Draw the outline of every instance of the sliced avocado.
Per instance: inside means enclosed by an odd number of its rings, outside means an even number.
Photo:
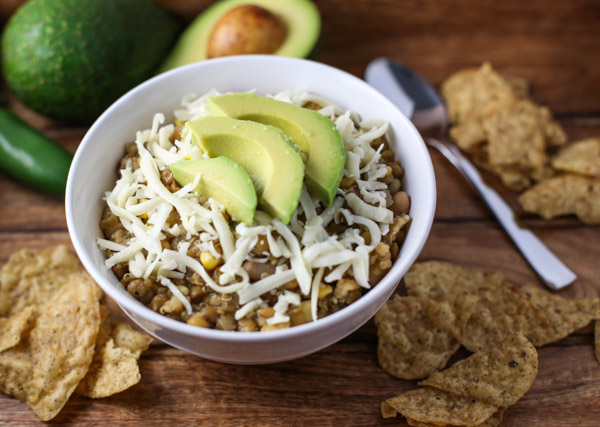
[[[225,156],[233,160],[246,170],[254,185],[261,209],[287,224],[297,207],[300,197],[304,174],[304,166],[300,155],[289,141],[288,137],[278,128],[250,121],[237,120],[232,118],[211,116],[188,122],[186,126],[191,133],[193,141],[210,157]]]
[[[193,182],[200,173],[200,178],[194,192],[203,196],[210,197],[221,203],[234,220],[243,222],[249,225],[253,222],[257,201],[256,193],[251,179],[245,170],[235,162],[227,157],[223,156],[209,159],[187,160],[177,162],[170,165],[170,169],[177,182],[183,186]]]
[[[208,47],[215,28],[226,14],[238,6],[253,5],[266,9],[281,20],[285,29],[285,37],[279,47],[272,53],[276,55],[303,58],[309,57],[314,53],[320,34],[321,24],[319,11],[311,0],[288,0],[284,1],[264,0],[225,0],[216,2],[208,8],[193,21],[181,35],[170,54],[165,61],[159,68],[160,73],[180,66],[208,59]]]
[[[305,179],[309,193],[329,206],[336,194],[343,173],[345,162],[345,150],[343,141],[341,136],[330,119],[317,112],[296,106],[289,103],[248,93],[235,93],[208,98],[210,112],[215,115],[232,117],[237,119],[254,121],[277,127],[290,137],[293,143],[297,145],[302,152],[306,162]]]

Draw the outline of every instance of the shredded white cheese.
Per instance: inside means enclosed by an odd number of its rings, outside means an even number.
[[[173,296],[174,296],[182,303],[186,310],[190,316],[193,312],[190,302],[177,287],[172,281],[167,278],[163,276],[157,276],[160,283],[169,288]]]
[[[295,293],[285,290],[284,293],[279,295],[278,300],[273,307],[275,312],[273,316],[267,319],[267,324],[273,325],[290,321],[290,317],[284,313],[288,312],[287,311],[289,306],[292,305],[296,306],[300,305],[301,300],[299,295]]]
[[[259,297],[297,279],[299,291],[279,290],[274,316],[266,321],[270,325],[289,322],[288,307],[299,305],[302,299],[310,298],[312,319],[316,321],[319,289],[322,282],[331,283],[343,278],[350,269],[354,278],[361,287],[369,289],[369,256],[389,230],[394,215],[386,206],[386,184],[378,181],[388,173],[385,164],[380,163],[383,145],[374,143],[388,132],[388,122],[376,120],[360,122],[356,114],[349,112],[314,94],[286,91],[272,96],[276,99],[301,106],[310,101],[322,106],[319,112],[331,119],[342,136],[346,151],[346,160],[343,175],[356,185],[351,192],[340,187],[330,207],[325,207],[303,187],[298,208],[288,226],[260,211],[256,211],[255,222],[250,226],[240,223],[233,229],[223,215],[223,207],[211,198],[204,204],[193,191],[201,177],[172,194],[161,180],[161,176],[171,163],[186,159],[198,159],[205,156],[191,140],[186,128],[177,140],[174,124],[165,124],[165,116],[161,113],[154,115],[150,128],[136,133],[135,142],[139,155],[139,164],[128,161],[113,189],[106,194],[107,205],[131,236],[127,241],[118,243],[102,238],[97,239],[98,247],[113,254],[104,262],[108,269],[120,263],[128,263],[131,275],[146,278],[155,275],[184,306],[188,314],[194,312],[190,302],[170,279],[186,277],[186,273],[195,272],[213,291],[223,294],[236,293],[241,307],[234,315],[238,321],[266,303]],[[199,97],[192,95],[184,97],[181,109],[174,111],[174,118],[181,121],[193,120],[209,115],[207,99],[220,93],[212,91]],[[187,255],[192,245],[201,251],[207,251],[216,259],[222,262],[218,284],[197,258]],[[275,273],[252,284],[244,267],[245,262],[264,264],[270,262],[277,264]],[[252,251],[260,236],[268,241],[269,251],[258,255]],[[333,222],[347,224],[346,230],[330,236],[326,228]],[[162,241],[168,236],[176,237],[179,241],[177,248],[164,249]],[[366,228],[370,236],[367,244],[357,224]],[[180,223],[173,223],[173,217],[179,217]]]

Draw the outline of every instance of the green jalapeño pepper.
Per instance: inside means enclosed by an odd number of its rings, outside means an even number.
[[[66,150],[31,127],[11,112],[0,108],[0,170],[13,177],[27,184],[57,196],[64,196],[68,172],[73,156]]]

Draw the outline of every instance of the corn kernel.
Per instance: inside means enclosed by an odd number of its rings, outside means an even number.
[[[325,297],[333,292],[333,288],[331,287],[333,286],[320,284],[318,294],[318,298],[320,299],[325,298]]]
[[[200,261],[203,266],[208,270],[212,270],[216,268],[219,264],[220,260],[216,258],[208,251],[203,251],[200,255]]]

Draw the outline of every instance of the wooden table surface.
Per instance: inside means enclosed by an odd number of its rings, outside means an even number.
[[[571,140],[600,134],[600,2],[591,0],[343,0],[317,0],[322,15],[323,27],[319,60],[362,77],[369,60],[383,55],[408,64],[436,85],[455,70],[489,60],[500,72],[530,78],[535,100],[552,108]],[[371,321],[349,337],[316,354],[295,361],[265,366],[234,366],[208,361],[160,344],[153,347],[140,358],[142,381],[131,389],[106,399],[95,400],[73,396],[54,422],[98,425],[181,424],[237,426],[242,425],[322,425],[365,426],[403,424],[401,419],[382,420],[378,407],[382,400],[415,387],[415,383],[396,379],[379,369],[376,358],[376,330]],[[437,177],[438,205],[433,229],[419,260],[440,259],[482,268],[500,269],[513,284],[541,283],[467,182],[436,152],[431,152]],[[524,398],[506,412],[504,426],[600,426],[600,364],[593,358],[592,329],[587,328],[559,342],[539,350],[540,371],[533,386]],[[69,241],[62,201],[27,188],[0,174],[0,265],[13,252],[24,247],[40,248]],[[500,187],[496,179],[486,176],[516,211],[519,219],[545,242],[578,276],[578,280],[561,294],[569,297],[600,296],[600,227],[585,226],[572,217],[546,221],[523,213],[516,202],[516,194]],[[9,108],[73,152],[87,129],[70,127],[41,118],[11,100]],[[0,394],[0,424],[29,425],[41,424],[33,413],[17,400]]]

